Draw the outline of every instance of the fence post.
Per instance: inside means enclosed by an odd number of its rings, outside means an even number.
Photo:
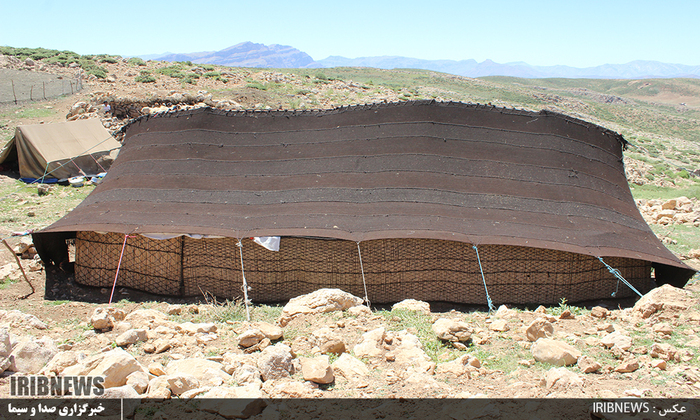
[[[45,82],[42,82],[43,88],[43,99],[46,100],[45,84]]]
[[[34,100],[33,99],[33,85],[31,85],[30,88],[30,101]]]
[[[15,82],[11,79],[13,95],[14,97],[14,101],[16,105],[17,103],[17,99],[15,91],[14,83]]]

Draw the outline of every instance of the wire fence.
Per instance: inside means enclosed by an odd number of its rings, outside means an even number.
[[[43,100],[64,95],[69,95],[81,91],[83,87],[82,80],[79,75],[73,76],[63,76],[30,71],[22,71],[6,69],[0,69],[0,103],[17,103],[27,101]]]

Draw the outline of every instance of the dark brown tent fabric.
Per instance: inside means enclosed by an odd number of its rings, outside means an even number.
[[[347,107],[316,111],[224,111],[201,109],[141,118],[127,127],[125,143],[105,180],[73,211],[43,232],[82,231],[151,234],[195,234],[242,238],[257,236],[325,237],[359,241],[394,238],[440,239],[480,245],[508,245],[541,248],[604,257],[620,257],[653,262],[658,280],[682,286],[695,273],[660,243],[638,212],[625,177],[622,158],[625,141],[619,134],[583,121],[547,111],[537,113],[472,104],[422,101]]]

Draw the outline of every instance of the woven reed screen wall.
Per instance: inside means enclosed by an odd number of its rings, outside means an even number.
[[[470,244],[458,242],[420,239],[388,239],[361,242],[360,246],[369,299],[373,303],[392,303],[408,298],[469,304],[486,304],[486,298],[476,253]],[[117,285],[162,295],[181,296],[198,296],[208,292],[220,298],[240,298],[242,281],[239,250],[236,239],[196,239],[182,237],[166,240],[155,240],[136,235],[128,238],[119,274]],[[497,245],[482,245],[479,252],[489,292],[495,304],[558,304],[563,297],[570,302],[607,298],[616,290],[617,280],[596,258],[579,254],[535,248]],[[339,288],[360,297],[364,294],[357,244],[351,241],[310,238],[282,237],[280,252],[269,251],[248,239],[242,240],[243,262],[247,281],[251,289],[249,295],[254,302],[279,302],[326,287]],[[78,232],[76,244],[76,281],[83,285],[109,287],[113,284],[125,235],[113,233]],[[606,262],[621,272],[622,276],[643,293],[651,288],[651,263],[639,260],[607,257]],[[633,292],[621,283],[617,297],[630,297]]]

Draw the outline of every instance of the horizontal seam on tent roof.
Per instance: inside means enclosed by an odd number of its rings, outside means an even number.
[[[230,176],[247,176],[251,177],[268,176],[279,176],[296,177],[305,175],[334,174],[389,173],[393,172],[420,173],[433,173],[445,175],[478,177],[493,179],[503,179],[521,182],[568,186],[569,184],[548,183],[530,179],[518,179],[483,175],[481,176],[456,174],[452,172],[443,172],[436,170],[402,169],[384,169],[376,171],[367,170],[359,171],[346,171],[340,170],[324,172],[306,172],[290,174],[284,173],[272,175],[268,173],[262,174],[238,174],[234,175],[226,174],[210,175],[222,178]],[[354,157],[365,158],[365,156],[357,155],[350,155],[346,156],[335,156],[325,157],[265,160],[224,160],[200,158],[174,159],[134,159],[113,168],[119,170],[142,163],[167,162],[180,162],[184,160],[191,162],[198,161],[210,163],[223,163],[229,165],[253,162],[260,165],[264,162],[271,163],[301,162],[308,161],[330,160],[342,158],[350,158]],[[473,159],[438,155],[416,154],[395,154],[395,156],[432,156],[452,159],[464,162],[473,162],[502,163],[512,167],[520,167],[535,168],[570,173],[572,169],[538,165],[522,164],[497,160],[481,159]],[[618,189],[622,187],[606,179],[579,171],[577,174],[604,182]],[[168,175],[191,175],[191,172],[174,173],[169,171]],[[200,176],[207,176],[204,174],[196,174]]]
[[[516,180],[512,178],[482,175],[465,175],[442,172],[431,171],[427,173],[437,173],[443,175],[450,175],[462,178],[479,178],[505,180],[511,180],[515,182],[530,183],[555,186],[564,186],[598,192],[600,194],[622,202],[625,201],[620,199],[616,196],[608,193],[604,190],[597,189],[583,185],[575,185],[564,183],[524,180]],[[258,175],[241,174],[234,177],[265,177],[269,178],[276,177],[285,177],[289,178],[290,176],[281,174],[277,175],[262,174]],[[198,174],[197,176],[213,178],[229,178],[229,175],[225,176],[210,174]],[[113,181],[128,176],[135,176],[142,179],[144,174],[137,174],[132,173],[122,175],[112,179]],[[243,191],[267,193],[281,190],[266,190],[262,191],[252,189]],[[169,173],[170,176],[191,176],[191,173]],[[396,170],[373,171],[372,174],[387,173],[392,173]],[[341,174],[351,174],[356,172],[340,171],[328,173]],[[625,194],[625,190],[613,183],[607,182]],[[325,174],[322,172],[314,172],[296,176]],[[192,188],[167,188],[167,190],[188,190]],[[325,187],[330,189],[335,188],[352,188],[350,187]],[[214,189],[210,190],[206,190],[198,189],[198,191],[219,191]],[[420,171],[416,170],[411,172],[423,173],[428,171]],[[357,187],[354,189],[368,189],[361,187]],[[157,188],[160,190],[166,190],[166,188]],[[604,179],[596,178],[605,181]],[[110,191],[105,189],[104,191]]]
[[[601,147],[575,138],[549,133],[541,133],[517,130],[512,130],[483,126],[473,126],[461,124],[443,123],[428,121],[417,121],[415,122],[387,122],[375,124],[351,125],[343,125],[342,128],[353,128],[380,127],[384,125],[409,124],[436,124],[455,127],[483,130],[488,130],[518,134],[526,134],[536,136],[543,136],[560,138],[568,141],[582,144],[601,151],[604,153],[617,157],[614,153],[608,151]],[[271,135],[289,133],[297,133],[331,131],[337,130],[341,127],[336,128],[302,129],[293,130],[271,131],[249,131],[243,132],[206,129],[202,128],[147,132],[139,133],[128,137],[128,139],[144,136],[152,136],[156,134],[173,134],[195,132],[206,132],[236,135]],[[307,142],[311,144],[331,144],[337,142],[347,141],[347,138],[342,140],[322,142]],[[352,140],[365,139],[359,136]],[[228,147],[235,147],[238,145],[225,146]],[[391,138],[390,136],[377,138]],[[505,143],[494,143],[497,144],[507,144]],[[403,136],[393,136],[396,137],[405,137]]]
[[[513,211],[536,214],[547,214],[562,217],[579,217],[600,220],[596,217],[567,213],[558,213],[546,211],[537,211],[518,209],[516,210],[511,207],[503,207],[489,206],[480,207],[442,203],[438,202],[412,200],[407,202],[452,207],[462,209],[469,209],[500,210]],[[619,216],[624,219],[629,219],[635,222],[634,226],[643,222],[615,210],[605,207],[596,206],[591,204],[573,203],[569,201],[551,200],[548,199],[512,196],[498,196],[528,201],[557,204],[561,205],[566,203],[575,204],[579,207],[584,207],[603,210]],[[334,200],[320,200],[288,201],[274,204],[292,204],[325,202],[330,203],[349,203],[359,205],[365,204],[388,203],[406,203],[406,201],[382,200],[366,201],[361,203],[350,201],[341,201],[336,199]],[[211,201],[204,201],[198,198],[196,201],[172,200],[163,200],[161,199],[155,202],[166,203],[177,203],[226,204],[221,202]],[[155,191],[150,189],[114,189],[105,192],[99,195],[106,195],[119,191],[132,191],[137,190],[150,193],[152,198]],[[110,199],[107,196],[106,199],[101,199],[100,203],[115,202],[122,202],[122,199]],[[248,204],[240,203],[228,203],[242,206],[250,205],[255,206],[267,205],[263,203]],[[481,193],[471,193],[472,196],[496,196],[495,194]],[[128,199],[129,202],[154,202],[151,201],[136,199]],[[298,191],[308,191],[308,189],[297,189],[293,190],[284,190],[289,192]],[[432,191],[444,192],[452,194],[459,194],[451,191],[437,190]],[[93,204],[94,200],[90,200],[85,206],[86,207]],[[190,189],[174,190],[175,191],[190,192]],[[628,225],[612,221],[610,222],[624,226]],[[410,188],[402,188],[405,190],[413,190]],[[238,192],[237,190],[227,191],[228,192]]]
[[[184,141],[180,143],[161,143],[157,142],[129,147],[129,151],[134,150],[141,150],[151,148],[181,146],[208,146],[220,148],[261,148],[278,147],[284,144],[296,146],[304,146],[347,143],[352,142],[374,140],[388,140],[408,138],[411,139],[425,139],[446,140],[465,143],[472,143],[494,145],[516,148],[553,151],[597,161],[612,166],[603,160],[574,153],[558,148],[543,146],[536,146],[524,144],[513,144],[504,142],[479,140],[472,138],[459,138],[443,136],[421,135],[392,135],[394,136],[357,137],[326,141],[283,143],[278,142],[265,144],[225,144],[210,142]],[[594,148],[596,147],[584,142],[577,142],[589,147]],[[616,155],[606,152],[614,158],[616,162],[619,160]],[[236,133],[220,132],[224,134],[231,134],[235,135],[240,133]],[[183,131],[171,132],[175,134],[183,133]],[[249,135],[253,133],[245,133]]]
[[[485,232],[481,233],[455,233],[447,231],[436,231],[425,228],[413,229],[414,232],[429,232],[433,234],[447,234],[460,237],[471,238],[469,242],[474,243],[474,237],[478,237],[488,234],[489,236],[496,237],[518,239],[526,239],[554,244],[560,244],[585,249],[600,249],[602,246],[594,245],[585,245],[552,239],[548,235],[536,236],[518,236],[502,233]],[[250,232],[258,231],[275,232],[294,230],[306,230],[296,226],[276,226],[272,228],[264,226],[258,226],[244,229],[238,229],[230,226],[224,229],[243,233],[243,237],[251,236]],[[378,230],[357,230],[351,231],[342,229],[326,227],[312,227],[307,230],[337,232],[342,232],[352,234],[362,234],[382,232],[402,232],[408,230],[405,228],[386,228]],[[565,228],[553,226],[543,226],[535,224],[509,222],[509,225],[530,227],[534,226],[553,231],[569,232]],[[135,233],[143,232],[143,226],[153,227],[154,226],[172,226],[167,223],[160,223],[149,222],[145,223],[126,224],[135,226],[130,232]],[[209,229],[213,226],[207,225],[190,225],[195,230],[199,228]],[[649,254],[643,250],[631,250],[631,252]],[[97,224],[101,226],[108,226],[112,223],[93,223],[92,224]]]
[[[470,220],[474,221],[485,220],[482,218],[457,217],[441,215],[439,216],[428,214],[418,215],[414,213],[410,214],[398,213],[379,213],[368,217],[375,217],[379,218],[388,217],[416,217],[435,218],[453,220],[458,222],[466,220]],[[358,215],[343,213],[337,213],[328,212],[324,213],[305,213],[305,215],[313,217],[334,217],[367,218],[367,215]],[[538,223],[530,223],[518,221],[499,221],[499,223],[522,226],[537,226],[550,229],[569,230],[561,226],[551,225],[545,225]],[[262,218],[274,218],[282,216],[295,216],[299,213],[288,213],[281,212],[259,217]],[[520,213],[540,214],[544,212],[522,211],[505,208],[492,208],[488,210],[509,211]],[[646,229],[639,229],[631,224],[620,223],[613,221],[607,221],[620,226],[624,226],[640,232],[646,232]],[[589,216],[577,215],[569,215],[565,217],[600,220],[599,218]],[[152,211],[151,214],[180,214],[178,213],[160,211]],[[221,215],[228,219],[224,213],[218,214],[208,214],[207,217],[216,217]],[[386,228],[380,230],[406,230],[406,228]],[[123,213],[141,213],[137,211],[131,211],[127,210],[118,210]],[[286,228],[280,225],[273,228],[264,228],[265,229],[273,230],[276,228],[281,229]],[[333,230],[332,228],[313,227],[312,229],[324,229]],[[478,209],[475,207],[463,207],[466,209]],[[248,218],[245,216],[237,216],[237,218]],[[146,202],[142,200],[132,200],[138,202]],[[208,227],[211,225],[197,225],[204,227]],[[264,229],[261,227],[256,229]]]

